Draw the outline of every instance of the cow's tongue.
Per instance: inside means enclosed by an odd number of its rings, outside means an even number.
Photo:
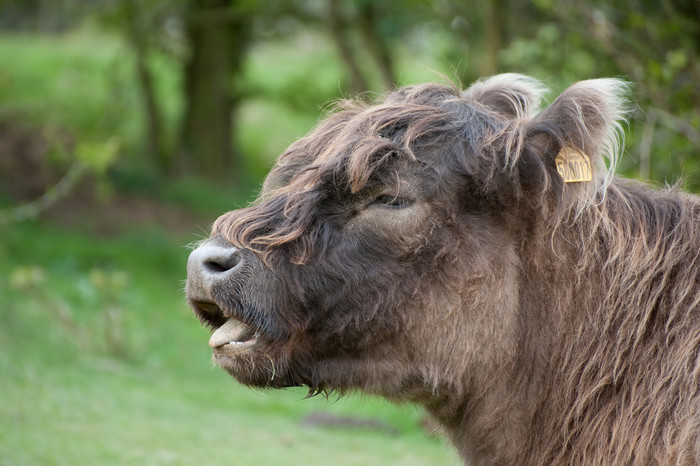
[[[213,348],[221,347],[230,343],[237,343],[243,341],[247,332],[248,327],[239,320],[231,318],[227,321],[213,333],[209,341],[209,345]]]

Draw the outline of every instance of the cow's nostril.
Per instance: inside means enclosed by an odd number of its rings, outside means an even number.
[[[218,281],[231,279],[233,274],[241,267],[245,260],[244,254],[235,247],[209,243],[201,245],[190,254],[187,267],[188,275],[187,288],[189,298],[199,300],[211,300],[211,289]]]
[[[212,257],[204,261],[203,265],[204,271],[214,274],[226,272],[236,267],[241,261],[241,257],[237,250],[230,254],[216,257]]]
[[[206,262],[203,264],[203,268],[208,272],[213,273],[219,273],[224,272],[228,269],[220,264],[215,262]]]

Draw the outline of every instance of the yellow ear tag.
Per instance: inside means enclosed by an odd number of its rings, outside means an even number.
[[[558,172],[566,183],[577,182],[586,182],[592,180],[592,172],[589,158],[586,154],[575,148],[570,146],[564,146],[560,151],[555,160],[556,166]]]

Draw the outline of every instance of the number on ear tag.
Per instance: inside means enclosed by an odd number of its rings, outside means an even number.
[[[589,158],[586,154],[575,148],[570,146],[564,146],[555,159],[556,167],[558,172],[566,183],[577,182],[586,182],[592,180],[592,172]]]

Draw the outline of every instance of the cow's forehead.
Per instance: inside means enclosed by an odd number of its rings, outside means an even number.
[[[442,174],[448,174],[457,161],[477,152],[485,138],[504,122],[491,112],[487,111],[471,97],[466,97],[450,87],[431,84],[400,89],[374,105],[353,101],[326,117],[311,133],[292,144],[280,157],[263,186],[263,197],[279,195],[331,186],[342,192],[354,194],[364,189],[373,181],[386,182],[385,171],[391,165],[394,175],[405,173],[399,167],[413,171],[421,164],[431,165]]]

